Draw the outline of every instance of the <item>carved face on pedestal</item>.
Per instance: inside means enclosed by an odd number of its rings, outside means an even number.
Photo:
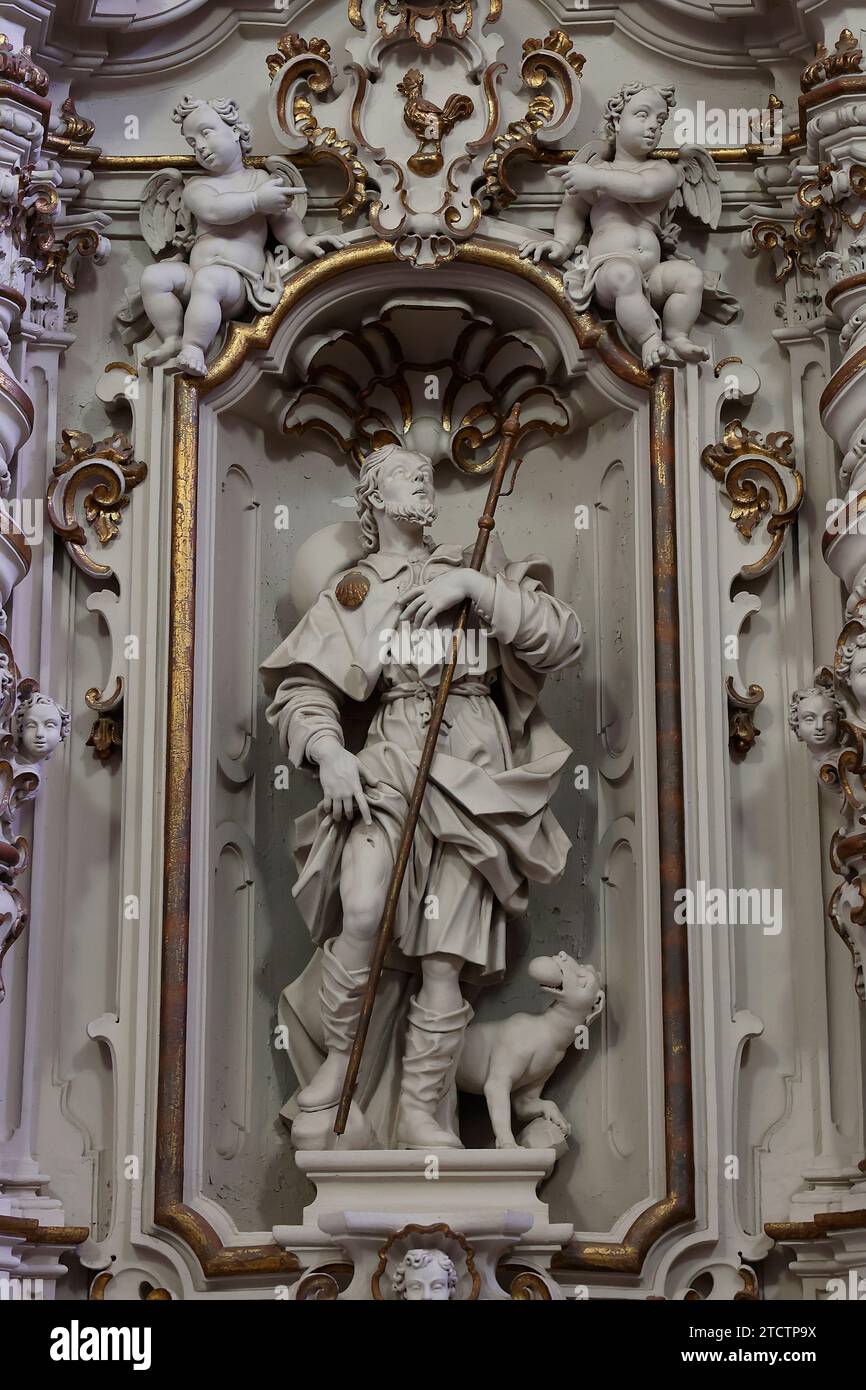
[[[396,1272],[393,1287],[396,1297],[402,1301],[447,1301],[451,1299],[458,1283],[455,1265],[444,1252],[433,1249],[415,1249],[407,1251]]]
[[[17,745],[17,761],[21,763],[38,764],[49,758],[69,732],[70,718],[68,712],[49,696],[35,692],[19,703],[14,716],[14,726]]]
[[[838,742],[840,713],[837,701],[829,690],[819,687],[814,687],[808,690],[796,692],[792,698],[789,720],[792,729],[800,740],[805,743],[815,758],[830,751]]]

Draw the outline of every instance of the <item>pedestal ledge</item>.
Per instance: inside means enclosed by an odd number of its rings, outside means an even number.
[[[475,1296],[483,1301],[508,1298],[496,1281],[496,1267],[507,1258],[532,1271],[546,1291],[538,1296],[556,1299],[563,1296],[549,1275],[550,1260],[571,1238],[574,1227],[565,1223],[550,1224],[547,1205],[537,1196],[537,1185],[551,1173],[556,1157],[554,1150],[507,1149],[416,1151],[405,1150],[341,1151],[302,1151],[294,1155],[298,1167],[316,1187],[316,1199],[304,1210],[302,1226],[276,1226],[273,1233],[277,1243],[297,1254],[306,1273],[332,1266],[340,1251],[351,1259],[355,1270],[351,1283],[339,1296],[344,1299],[378,1298],[380,1283],[373,1279],[383,1243],[406,1227],[447,1227],[448,1237],[418,1237],[420,1243],[466,1242],[479,1273]],[[465,1270],[458,1297],[467,1298]],[[383,1274],[381,1288],[391,1287]],[[304,1298],[302,1278],[297,1296]]]

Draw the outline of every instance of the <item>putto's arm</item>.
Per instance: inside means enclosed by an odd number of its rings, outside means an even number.
[[[678,172],[664,161],[653,161],[638,172],[625,171],[606,168],[598,171],[598,184],[600,191],[620,200],[634,203],[655,202],[674,193],[678,183]]]
[[[569,248],[569,253],[572,254],[584,236],[589,208],[585,200],[578,195],[566,194],[554,218],[553,237]]]
[[[184,189],[184,203],[194,215],[203,219],[209,224],[222,225],[230,225],[242,221],[259,211],[258,189],[241,192],[232,191],[220,192],[208,181],[208,187],[196,186],[207,181],[194,179]]]

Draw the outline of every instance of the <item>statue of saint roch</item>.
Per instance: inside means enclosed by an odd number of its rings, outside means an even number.
[[[332,1111],[339,1100],[391,873],[449,643],[441,637],[466,599],[473,615],[461,646],[404,879],[358,1103],[375,1136],[357,1142],[417,1149],[458,1148],[454,1079],[471,1011],[460,985],[492,982],[504,973],[507,922],[527,911],[528,881],[554,882],[563,872],[570,843],[549,805],[570,750],[547,723],[538,705],[545,676],[576,663],[581,651],[581,625],[570,607],[553,596],[549,563],[539,555],[511,563],[494,543],[480,572],[470,567],[463,544],[435,544],[427,533],[437,514],[432,460],[391,443],[370,453],[363,465],[356,494],[364,554],[323,592],[261,669],[272,698],[266,714],[293,766],[315,769],[323,796],[318,806],[295,823],[295,852],[301,871],[292,892],[318,951],[307,972],[286,991],[292,1061],[303,1084],[287,1113],[297,1116]],[[342,716],[351,702],[369,702],[375,711],[356,753],[347,748]]]

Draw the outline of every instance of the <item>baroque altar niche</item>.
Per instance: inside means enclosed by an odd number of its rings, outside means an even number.
[[[495,1135],[483,1094],[497,1042],[476,1050],[459,1075],[461,1140],[472,1151],[517,1142],[561,1155],[545,1193],[559,1220],[601,1234],[666,1190],[661,1130],[663,1059],[653,1017],[659,982],[656,818],[643,812],[655,795],[652,531],[646,479],[634,462],[648,440],[648,399],[581,351],[565,316],[522,275],[490,269],[480,291],[470,265],[402,270],[372,268],[322,291],[313,312],[282,319],[264,356],[248,353],[240,369],[197,394],[198,470],[193,814],[190,901],[190,1006],[186,1068],[193,1095],[190,1172],[202,1174],[194,1205],[222,1228],[251,1233],[300,1217],[306,1187],[294,1164],[288,1121],[297,1123],[299,1075],[317,1055],[313,1037],[289,1039],[289,1014],[309,1027],[318,992],[303,983],[314,947],[291,892],[298,874],[291,850],[293,823],[323,797],[312,771],[291,767],[267,723],[257,666],[276,649],[322,590],[359,557],[355,495],[360,460],[392,441],[430,457],[439,512],[432,535],[471,547],[508,409],[520,404],[523,464],[514,494],[500,502],[494,542],[509,558],[547,555],[557,598],[578,612],[588,637],[580,663],[549,675],[542,696],[543,717],[570,749],[551,808],[571,846],[560,881],[532,884],[527,908],[509,923],[490,987],[465,986],[478,1026],[490,1030],[524,1008],[542,1028],[544,989],[573,1000],[568,1034],[536,1079],[545,1104],[534,1116],[510,1116],[506,1095]],[[347,745],[359,749],[370,707],[344,721]],[[382,988],[400,994],[399,975],[389,969]],[[613,1163],[618,1171],[616,1193],[600,1179]],[[570,1045],[576,1029],[586,1034],[579,1051]]]

